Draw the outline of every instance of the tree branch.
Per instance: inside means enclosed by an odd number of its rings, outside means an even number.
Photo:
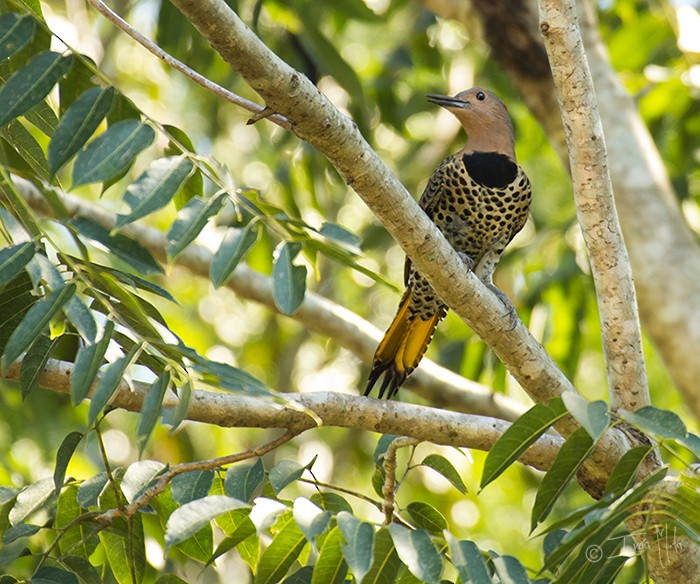
[[[700,420],[700,392],[696,381],[700,375],[700,321],[688,316],[700,313],[700,249],[682,215],[662,160],[633,100],[618,78],[598,32],[594,4],[581,1],[579,14],[581,31],[595,87],[609,155],[608,162],[621,224],[632,266],[642,322],[691,410]],[[531,73],[548,67],[537,20],[537,0],[512,0],[507,3],[472,0],[472,7],[460,0],[423,0],[425,5],[442,17],[456,19],[467,29],[473,29],[475,22],[481,22],[484,39],[491,47],[493,56],[508,74],[533,114],[541,124],[560,157],[568,168],[568,158],[563,128],[556,104],[555,91],[551,75],[535,75]],[[513,53],[523,55],[523,59],[509,59],[504,57]]]
[[[251,112],[256,116],[260,117],[264,116],[285,129],[290,129],[290,123],[282,116],[274,114],[268,116],[264,115],[265,109],[213,82],[190,68],[165,51],[135,29],[100,0],[88,0],[91,6],[130,37],[166,64],[184,75],[207,90],[220,97]]]
[[[540,0],[540,27],[543,34],[557,92],[569,149],[576,207],[592,269],[599,309],[604,354],[606,359],[611,409],[623,408],[632,411],[650,402],[636,301],[629,260],[619,225],[607,165],[607,156],[604,137],[591,76],[578,27],[575,2],[568,0]]]
[[[422,441],[458,447],[465,447],[488,451],[508,427],[509,423],[498,419],[455,412],[411,404],[351,396],[330,391],[301,394],[282,394],[290,403],[284,403],[274,400],[227,393],[217,393],[197,390],[192,393],[186,419],[226,427],[249,428],[282,428],[297,434],[316,427],[316,421],[303,410],[310,410],[327,426],[359,429],[386,434],[404,435]],[[523,463],[541,470],[549,468],[564,440],[555,434],[545,434],[519,458]],[[55,392],[69,394],[73,364],[51,359],[39,379],[39,386]],[[149,385],[135,381],[130,385],[122,381],[111,402],[112,406],[134,412],[141,410]],[[1,374],[4,380],[19,381],[21,361],[18,361]],[[167,394],[164,403],[164,409],[176,408],[178,399],[172,394]]]
[[[484,386],[454,373],[425,358],[420,367],[410,379],[407,387],[433,404],[459,411],[513,420],[526,410],[524,406],[502,394],[494,393]],[[333,339],[367,363],[371,360],[374,350],[382,335],[378,329],[351,311],[321,296],[308,291],[300,308],[291,316],[308,329]],[[241,297],[260,303],[277,312],[272,293],[272,284],[269,278],[240,264],[226,285]],[[70,217],[85,216],[111,231],[116,221],[115,214],[80,198],[54,190]],[[167,261],[166,251],[167,239],[161,231],[138,223],[123,227],[123,232],[134,239],[161,261]],[[194,244],[187,247],[177,258],[175,263],[202,277],[209,278],[213,254],[202,246]],[[14,182],[31,207],[44,215],[52,216],[53,212],[47,201],[34,185],[19,177],[13,177]]]
[[[268,107],[289,119],[297,136],[313,145],[328,158],[344,179],[358,194],[387,228],[446,303],[491,347],[515,378],[535,401],[545,402],[565,391],[574,391],[573,386],[520,321],[511,332],[509,318],[501,302],[471,272],[466,274],[461,259],[401,184],[361,136],[353,122],[341,114],[311,82],[272,53],[222,0],[171,0],[222,56],[264,99]],[[572,419],[568,419],[559,426],[566,435],[578,427]]]

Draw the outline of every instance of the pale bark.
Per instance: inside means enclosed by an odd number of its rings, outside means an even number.
[[[696,418],[700,420],[700,319],[700,247],[682,215],[664,164],[649,132],[638,112],[636,105],[611,66],[607,50],[601,39],[592,7],[588,2],[583,2],[581,26],[604,126],[610,159],[610,169],[624,235],[629,247],[642,321],[688,406]]]
[[[635,293],[629,259],[618,220],[607,163],[605,139],[592,80],[579,30],[575,2],[564,0],[540,0],[540,22],[560,105],[569,151],[577,214],[588,253],[595,285],[609,388],[610,404],[613,411],[622,408],[632,411],[650,402]]]
[[[401,184],[364,140],[353,122],[338,112],[328,100],[311,82],[272,53],[222,0],[173,0],[173,2],[214,48],[260,95],[274,112],[281,114],[290,121],[297,136],[313,145],[327,157],[345,180],[365,202],[386,227],[447,304],[490,346],[515,378],[535,401],[545,402],[565,391],[574,391],[571,384],[521,322],[510,332],[509,318],[503,304],[471,272],[467,273],[460,258]],[[559,427],[566,435],[577,426],[572,420],[567,420]]]
[[[609,157],[609,167],[622,229],[630,257],[642,323],[667,367],[672,378],[695,417],[700,420],[700,360],[696,359],[700,351],[700,293],[700,248],[682,215],[662,160],[633,100],[618,78],[600,36],[591,2],[581,2],[580,6],[581,30],[596,91]],[[496,59],[510,77],[525,102],[544,129],[558,154],[568,168],[564,131],[558,113],[551,74],[540,74],[547,63],[539,35],[536,0],[513,0],[507,3],[487,0],[421,0],[441,17],[457,19],[465,28],[472,29],[479,23]],[[507,57],[520,54],[520,59]]]
[[[446,407],[458,411],[513,420],[525,411],[525,407],[507,396],[490,391],[487,387],[456,374],[425,358],[420,367],[409,380],[407,387],[436,406]],[[382,332],[353,312],[315,293],[308,291],[301,306],[291,317],[302,324],[309,330],[331,338],[369,364],[375,349],[382,336]],[[274,311],[278,311],[274,303],[270,278],[251,270],[245,265],[240,265],[225,285],[241,297],[264,305]],[[55,190],[55,196],[60,199],[70,217],[85,217],[111,230],[116,220],[115,214],[87,201]],[[162,262],[166,261],[167,238],[164,233],[154,228],[135,223],[122,228],[122,232],[135,240]],[[196,243],[189,246],[176,258],[175,263],[204,278],[209,278],[213,253]],[[18,177],[13,178],[20,192],[35,210],[50,217],[53,213],[51,207],[34,185]]]
[[[334,391],[321,392],[280,394],[280,399],[268,399],[243,395],[194,390],[185,419],[192,421],[232,428],[284,428],[296,434],[317,427],[317,421],[304,410],[310,411],[326,426],[360,429],[377,433],[402,435],[437,444],[488,451],[509,426],[508,422],[494,418],[454,412],[412,404],[345,395]],[[553,434],[545,434],[521,456],[520,461],[541,471],[549,468],[563,442],[562,438]],[[74,364],[50,359],[38,382],[39,386],[60,393],[69,394]],[[129,384],[123,381],[110,402],[111,406],[134,412],[141,410],[149,385],[135,381]],[[21,364],[20,360],[2,373],[2,379],[18,381]],[[175,408],[178,399],[171,393],[167,393],[164,403],[164,408]]]

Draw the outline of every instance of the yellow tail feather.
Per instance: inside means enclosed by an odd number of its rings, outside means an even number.
[[[428,347],[438,323],[445,316],[445,310],[440,311],[424,321],[419,315],[411,319],[410,307],[411,301],[410,290],[406,291],[401,301],[396,315],[376,350],[365,394],[368,395],[379,378],[384,373],[384,378],[379,391],[379,399],[388,388],[387,398],[390,399],[398,390],[407,377],[418,365]]]

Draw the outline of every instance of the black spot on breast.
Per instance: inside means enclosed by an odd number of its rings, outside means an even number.
[[[470,176],[475,182],[482,186],[493,188],[504,188],[515,180],[518,172],[517,166],[508,156],[494,152],[473,152],[475,153],[463,155],[463,161]]]

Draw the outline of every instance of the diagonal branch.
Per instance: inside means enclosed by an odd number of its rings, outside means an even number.
[[[509,320],[501,302],[471,273],[466,273],[460,258],[406,190],[362,137],[354,123],[339,112],[311,82],[280,59],[258,38],[222,0],[172,0],[177,7],[222,56],[261,96],[272,110],[283,115],[292,122],[294,134],[314,146],[328,158],[341,175],[378,217],[446,303],[490,346],[524,389],[537,401],[547,401],[565,391],[574,391],[571,384],[521,322],[511,332]],[[560,428],[568,435],[577,425],[568,419]]]
[[[309,409],[327,426],[362,429],[367,431],[408,436],[417,440],[458,447],[465,447],[488,451],[511,424],[502,420],[398,402],[390,402],[369,398],[346,395],[331,391],[300,394],[285,394],[288,404],[269,399],[229,393],[217,393],[197,390],[192,393],[186,419],[226,427],[251,428],[284,428],[294,435],[316,427],[318,423],[303,411]],[[563,442],[562,438],[554,434],[545,434],[519,458],[525,464],[541,470],[549,469]],[[39,379],[39,386],[60,393],[70,394],[73,363],[50,359]],[[122,381],[111,402],[111,406],[134,412],[141,410],[149,385],[138,381],[127,383]],[[18,361],[2,373],[2,379],[18,381],[22,362]],[[165,409],[177,406],[177,398],[169,393],[164,400]]]
[[[513,420],[525,411],[522,405],[504,395],[492,392],[484,386],[454,373],[426,359],[409,381],[408,387],[435,405],[465,412]],[[303,303],[292,316],[308,329],[333,339],[368,363],[382,335],[378,329],[351,311],[313,292],[307,292]],[[272,310],[278,311],[274,303],[270,278],[253,271],[244,265],[239,265],[226,285],[241,297],[263,304]],[[69,217],[83,216],[110,230],[114,227],[116,218],[115,214],[89,202],[68,194],[54,191],[54,195],[59,198]],[[160,230],[138,224],[132,224],[122,228],[124,232],[162,261],[166,261],[167,238]],[[187,247],[176,259],[175,263],[202,277],[209,278],[213,254],[202,246],[194,244]],[[24,197],[35,210],[45,215],[53,216],[53,212],[46,200],[34,185],[18,176],[13,180]]]
[[[605,142],[592,80],[578,26],[575,1],[566,0],[540,0],[540,25],[544,38],[556,87],[570,154],[571,168],[578,219],[581,226],[591,265],[597,296],[604,353],[606,359],[611,408],[633,410],[650,403],[635,293],[629,260],[618,221],[608,169]]]

